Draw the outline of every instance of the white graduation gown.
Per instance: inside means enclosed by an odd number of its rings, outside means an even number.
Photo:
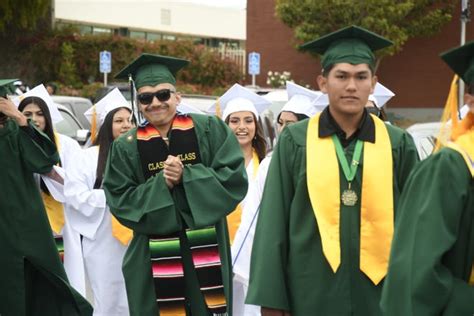
[[[71,286],[83,296],[86,297],[85,274],[81,243],[80,234],[72,228],[70,219],[68,215],[71,211],[71,207],[65,198],[63,185],[51,180],[44,176],[42,176],[53,198],[63,204],[64,211],[65,223],[60,233],[63,237],[64,257],[64,267]],[[60,169],[63,173],[67,173],[70,168],[74,165],[78,155],[81,155],[81,149],[78,143],[70,137],[56,133],[57,140],[60,144],[57,144],[61,163],[61,167],[54,166],[56,169]]]
[[[129,316],[128,303],[124,279],[121,268],[124,255],[127,247],[120,243],[112,234],[111,214],[106,202],[105,195],[103,189],[93,189],[96,178],[96,171],[98,159],[98,147],[94,146],[84,150],[74,167],[66,174],[65,193],[67,199],[74,209],[70,215],[72,227],[82,235],[83,256],[87,275],[93,292],[94,316]]]
[[[256,220],[254,216],[260,202],[261,192],[259,196],[259,184],[258,180],[262,164],[267,159],[265,158],[260,164],[258,168],[257,175],[255,176],[254,164],[252,159],[246,167],[247,176],[248,174],[249,184],[247,194],[242,202],[242,211],[241,222],[237,231],[231,248],[233,271],[234,275],[233,282],[233,315],[238,316],[247,316],[260,315],[260,306],[248,305],[244,303],[247,292],[249,281],[250,258],[251,250],[255,228]]]

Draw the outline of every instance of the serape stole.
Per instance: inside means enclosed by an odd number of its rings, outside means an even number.
[[[185,278],[182,252],[184,247],[188,247],[192,257],[192,262],[188,262],[194,269],[199,283],[199,287],[209,311],[215,315],[227,315],[227,310],[222,277],[221,263],[215,228],[214,226],[201,229],[192,229],[186,228],[171,235],[149,235],[149,244],[155,290],[160,315],[186,315],[186,304],[187,298],[185,292]],[[169,146],[165,142],[156,128],[149,123],[137,129],[137,144],[145,179],[152,177],[162,171],[168,155],[178,156],[185,166],[201,163],[199,147],[194,128],[194,124],[191,117],[185,115],[177,114],[173,121],[169,137]]]

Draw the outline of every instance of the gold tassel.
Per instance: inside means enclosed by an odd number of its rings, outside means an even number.
[[[94,144],[97,136],[97,116],[96,107],[94,104],[93,110],[91,122],[91,140],[92,144]]]
[[[439,134],[437,138],[436,145],[434,151],[438,151],[441,147],[445,146],[447,142],[451,140],[451,135],[449,132],[450,128],[448,125],[448,121],[451,120],[451,131],[457,130],[458,124],[458,79],[459,79],[457,75],[455,75],[451,83],[449,92],[444,109],[441,120],[441,126]]]
[[[222,116],[220,104],[220,98],[218,98],[216,102],[216,117],[217,115],[220,119]]]

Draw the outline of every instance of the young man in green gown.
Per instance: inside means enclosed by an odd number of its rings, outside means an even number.
[[[391,42],[362,28],[351,26],[322,37],[302,46],[322,55],[323,74],[317,77],[320,90],[328,94],[329,104],[321,114],[288,127],[281,134],[270,165],[260,210],[252,253],[250,281],[247,303],[262,306],[262,315],[380,315],[379,303],[383,280],[387,271],[390,246],[399,195],[404,188],[406,179],[419,159],[412,138],[401,129],[387,124],[367,112],[365,106],[377,80],[374,74],[375,59],[373,51],[389,46]]]
[[[33,173],[46,174],[54,178],[53,166],[57,163],[59,158],[55,146],[46,135],[37,130],[6,96],[9,84],[15,80],[0,80],[0,225],[0,305],[0,316],[45,315],[59,316],[80,315],[92,315],[92,308],[69,284],[59,257],[40,194]]]
[[[474,41],[455,48],[440,56],[465,83],[467,88],[463,99],[470,109],[466,117],[454,127],[448,145],[422,162],[411,175],[400,201],[400,207],[391,254],[389,270],[382,297],[381,305],[385,315],[414,315],[418,316],[429,315],[474,315],[474,273],[473,269],[474,255],[474,144]],[[457,102],[455,102],[455,111],[457,115]]]
[[[185,115],[175,110],[182,98],[176,90],[175,73],[189,62],[185,60],[164,56],[143,54],[119,73],[117,77],[122,78],[133,77],[137,90],[138,106],[146,121],[116,140],[110,151],[104,182],[107,202],[112,212],[121,223],[134,231],[134,236],[124,259],[123,268],[131,315],[231,315],[232,273],[226,217],[245,196],[247,189],[244,161],[238,142],[228,127],[218,117],[193,114]]]

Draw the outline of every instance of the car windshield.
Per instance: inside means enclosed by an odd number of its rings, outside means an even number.
[[[69,113],[61,109],[59,109],[60,112],[64,120],[61,121],[55,124],[55,128],[58,133],[74,138],[76,137],[76,131],[82,128]]]

